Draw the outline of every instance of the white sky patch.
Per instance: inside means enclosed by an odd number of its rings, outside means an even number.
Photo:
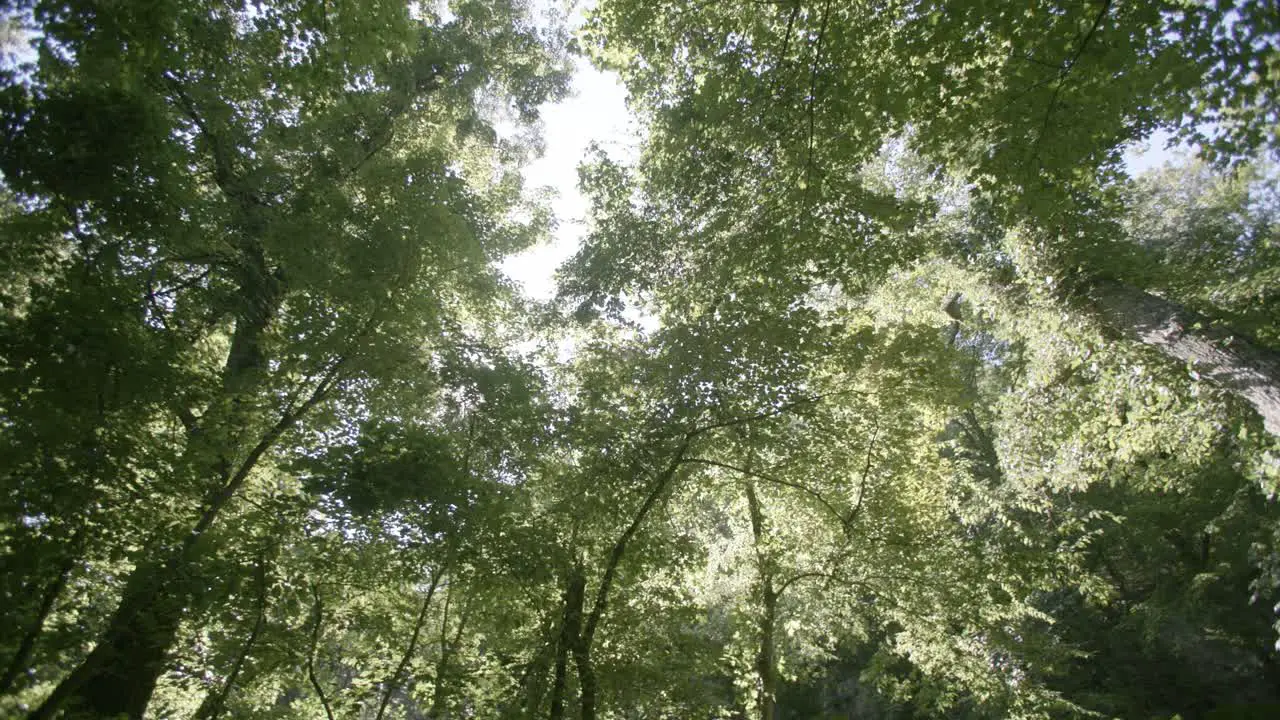
[[[1157,130],[1146,141],[1129,145],[1125,150],[1122,161],[1126,170],[1132,178],[1147,171],[1159,168],[1169,163],[1183,161],[1193,153],[1193,149],[1183,145],[1170,145],[1173,136],[1166,130]]]
[[[545,154],[524,169],[525,187],[551,186],[558,195],[551,205],[558,223],[550,242],[505,259],[499,266],[503,273],[521,284],[528,295],[541,300],[549,300],[555,293],[554,273],[556,268],[576,252],[585,234],[588,204],[578,188],[577,168],[592,143],[597,143],[612,156],[624,161],[632,161],[639,149],[639,130],[625,104],[626,91],[616,73],[598,71],[584,58],[576,57],[574,63],[571,95],[561,102],[544,105],[540,110],[544,127]]]

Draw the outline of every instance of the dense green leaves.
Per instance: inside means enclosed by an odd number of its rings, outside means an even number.
[[[750,2],[737,4],[599,1],[575,44],[623,78],[648,132],[634,164],[594,150],[579,174],[590,208],[588,237],[561,272],[559,301],[541,307],[513,293],[494,262],[544,239],[556,223],[519,174],[537,143],[509,131],[565,92],[568,35],[555,17],[519,3],[164,2],[11,2],[4,28],[31,27],[36,55],[5,68],[0,93],[0,342],[0,623],[0,714],[31,717],[514,718],[996,718],[1264,716],[1275,705],[1280,557],[1276,294],[1276,15],[1260,5],[1229,3]],[[1121,154],[1159,128],[1192,143],[1203,156],[1129,179]]]

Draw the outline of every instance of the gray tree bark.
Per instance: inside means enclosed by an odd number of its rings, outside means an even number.
[[[1188,365],[1196,372],[1244,400],[1258,412],[1267,431],[1280,438],[1280,357],[1272,350],[1260,347],[1241,337],[1211,326],[1202,318],[1176,303],[1128,285],[1113,281],[1096,281],[1086,293],[1098,317],[1113,330],[1156,349],[1166,356]]]

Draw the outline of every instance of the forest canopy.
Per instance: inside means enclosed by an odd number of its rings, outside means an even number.
[[[1272,4],[1218,0],[977,2],[973,0],[599,0],[583,8],[513,0],[248,2],[241,0],[2,0],[0,61],[0,718],[432,718],[862,718],[1273,718],[1280,711],[1280,14]],[[555,238],[562,220],[522,172],[542,151],[543,110],[566,97],[578,58],[620,76],[644,138],[634,157],[594,150],[578,167],[589,227],[547,302],[526,297],[498,263]],[[1164,137],[1187,151],[1162,167],[1132,173],[1125,152]]]

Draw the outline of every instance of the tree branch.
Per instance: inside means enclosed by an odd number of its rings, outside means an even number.
[[[714,430],[741,425],[781,415],[802,406],[815,404],[827,398],[852,393],[859,393],[860,391],[847,389],[801,398],[781,405],[766,411],[747,416],[740,417],[696,427],[685,434],[690,439]]]
[[[829,16],[830,0],[826,0],[823,7],[819,31],[815,44],[815,55],[811,73],[808,100],[808,138],[806,160],[803,178],[806,184],[804,190],[807,205],[807,200],[812,184],[810,177],[812,169],[815,140],[815,108],[817,99],[816,94],[817,81],[821,59],[822,47]]]
[[[307,673],[309,681],[316,693],[322,705],[328,720],[334,720],[334,715],[323,690],[315,674],[314,667],[314,660],[322,626],[323,612],[322,602],[317,586],[312,582],[311,587],[314,600],[313,611],[315,618],[315,624],[312,632],[307,661]]]
[[[288,408],[279,419],[261,438],[241,463],[235,473],[210,497],[200,518],[183,543],[182,554],[186,555],[215,520],[225,505],[238,491],[262,457],[286,431],[310,410],[326,398],[339,377],[339,372],[345,362],[345,357],[341,357],[332,364],[305,401],[295,407]]]
[[[668,486],[682,462],[684,455],[690,444],[692,436],[688,434],[676,451],[672,459],[656,480],[652,489],[634,516],[632,521],[614,545],[591,610],[582,633],[581,647],[589,649],[599,622],[607,606],[608,596],[619,565],[629,542],[639,529],[646,517]]]
[[[256,617],[255,623],[221,688],[210,695],[197,711],[196,717],[202,720],[215,720],[222,712],[238,677],[243,668],[265,625],[266,617],[267,596],[266,553],[264,548],[258,551],[255,569],[255,578],[257,582]]]
[[[873,452],[876,440],[878,436],[879,426],[876,425],[869,442],[867,453],[859,489],[858,499],[856,505],[851,512],[845,524],[846,532],[850,528],[857,517],[862,507],[873,456]]]
[[[182,112],[196,127],[202,137],[208,142],[214,165],[213,174],[215,184],[228,196],[238,201],[262,205],[262,201],[250,193],[236,187],[232,159],[221,136],[213,131],[199,110],[196,103],[175,74],[171,71],[165,71],[163,77],[166,85],[176,98],[176,104]]]
[[[1102,20],[1109,10],[1111,5],[1111,0],[1104,0],[1102,7],[1094,18],[1092,23],[1072,55],[1064,64],[1059,72],[1053,94],[1043,119],[1042,125],[1034,145],[1037,150],[1047,130],[1052,115],[1058,105],[1060,94],[1070,73],[1082,55],[1086,47],[1099,27]]]
[[[385,685],[385,689],[374,720],[381,720],[393,694],[398,688],[402,676],[409,663],[416,648],[426,617],[433,596],[443,572],[442,568],[432,574],[431,581],[416,618],[413,632],[409,643],[400,661]]]
[[[801,484],[779,479],[753,470],[714,460],[703,458],[691,457],[682,459],[682,463],[690,463],[701,464],[720,468],[736,472],[746,476],[759,479],[769,483],[799,490],[818,501],[821,505],[844,525],[845,521],[844,516],[828,501],[819,492]]]

